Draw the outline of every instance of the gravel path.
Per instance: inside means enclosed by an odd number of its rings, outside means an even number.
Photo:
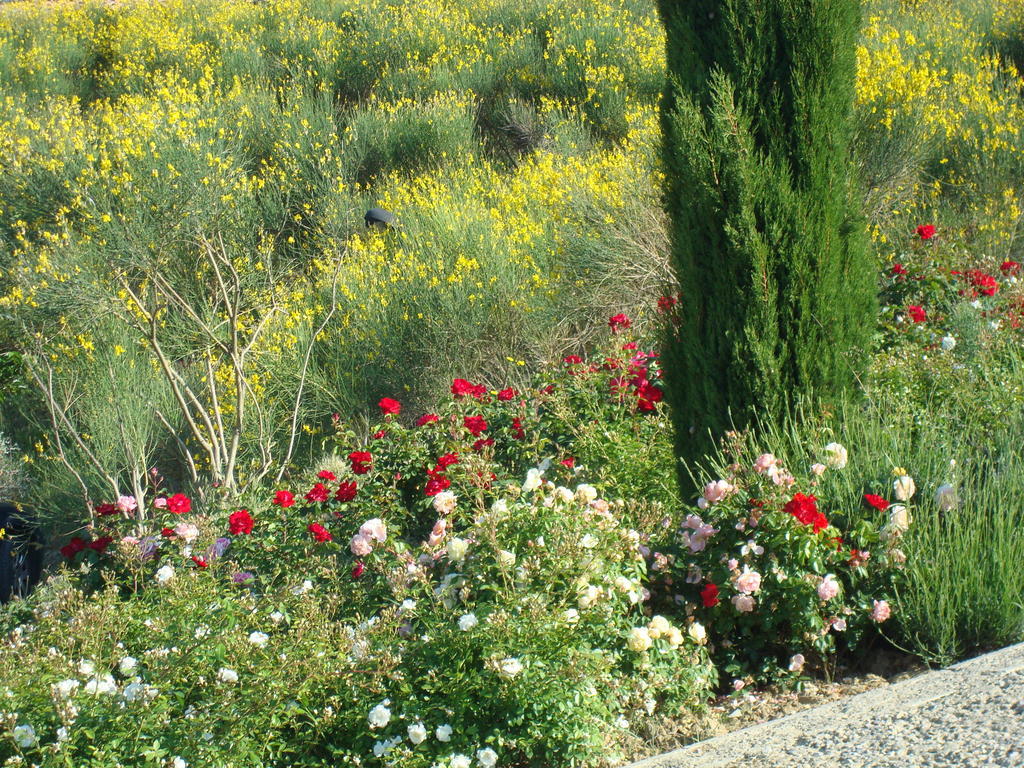
[[[940,670],[754,726],[633,764],[633,768],[1024,768],[1024,643]]]

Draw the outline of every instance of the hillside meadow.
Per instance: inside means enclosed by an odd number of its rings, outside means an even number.
[[[678,488],[658,347],[688,307],[673,279],[661,195],[659,102],[664,83],[664,32],[650,0],[395,2],[376,0],[175,0],[102,3],[90,1],[0,5],[0,493],[36,512],[48,542],[47,577],[33,595],[0,608],[0,762],[7,766],[353,766],[607,766],[701,735],[710,698],[836,675],[887,648],[940,664],[1024,638],[1024,496],[1021,248],[1024,7],[1018,2],[867,0],[857,52],[856,152],[881,301],[871,360],[854,398],[725,436],[718,450],[687,467],[693,483]],[[368,226],[363,214],[379,206],[397,216],[393,227]]]

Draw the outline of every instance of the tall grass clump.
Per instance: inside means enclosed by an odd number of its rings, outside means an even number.
[[[859,0],[751,2],[665,2],[659,5],[666,26],[669,81],[662,109],[666,174],[665,201],[670,214],[674,265],[686,303],[677,334],[666,346],[666,367],[681,455],[693,458],[709,448],[708,434],[718,438],[732,423],[747,424],[755,411],[778,418],[789,406],[795,393],[812,393],[826,401],[852,390],[857,372],[863,368],[875,310],[874,275],[865,242],[857,185],[849,166],[860,6]]]

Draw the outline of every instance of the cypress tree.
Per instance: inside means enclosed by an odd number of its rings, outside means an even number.
[[[664,345],[665,376],[676,428],[678,453],[685,459],[699,458],[726,429],[748,426],[756,418],[782,418],[802,393],[828,402],[854,386],[875,326],[876,280],[860,213],[859,188],[850,152],[855,79],[855,48],[861,20],[860,0],[658,0],[667,35],[668,80],[661,108],[666,207],[670,215],[673,260],[682,295],[677,331]]]

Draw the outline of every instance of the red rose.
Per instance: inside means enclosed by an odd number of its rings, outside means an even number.
[[[472,449],[477,452],[482,451],[484,447],[494,446],[494,440],[490,438],[481,438],[472,444]]]
[[[521,419],[519,417],[515,417],[512,422],[512,427],[513,431],[512,435],[515,440],[523,440],[526,436],[523,428]]]
[[[442,472],[450,466],[457,464],[459,460],[457,453],[452,452],[444,455],[438,458],[435,470],[437,472]]]
[[[608,322],[610,328],[613,333],[617,333],[621,330],[629,329],[631,326],[631,320],[624,314],[620,313],[611,317]]]
[[[713,583],[708,583],[701,591],[700,595],[701,597],[703,606],[707,608],[713,607],[720,602],[718,597],[719,593],[719,588]]]
[[[479,416],[468,416],[464,418],[464,425],[474,437],[479,437],[488,427],[487,423],[483,417],[478,415]]]
[[[432,413],[422,415],[416,422],[416,425],[421,427],[428,423],[437,422],[439,419],[437,415]]]
[[[78,553],[82,551],[86,548],[86,542],[80,537],[74,537],[68,544],[60,548],[60,551],[63,556],[68,559],[72,559]]]
[[[96,552],[102,554],[113,540],[113,537],[105,536],[92,541],[85,545]]]
[[[1007,260],[1002,263],[1000,268],[1003,274],[1007,276],[1015,275],[1019,273],[1021,267],[1020,263],[1013,260]]]
[[[921,240],[929,240],[934,236],[936,229],[934,225],[927,224],[929,225],[919,225],[915,231]]]
[[[383,415],[398,415],[401,410],[401,405],[399,401],[386,397],[384,397],[379,400],[378,405],[381,410]]]
[[[118,511],[115,505],[111,503],[104,503],[97,506],[95,510],[96,514],[100,516],[106,516],[108,515],[117,514]]]
[[[967,276],[971,283],[978,291],[981,295],[992,296],[997,292],[999,286],[997,280],[992,276],[985,273],[980,270],[975,269],[967,272]]]
[[[429,477],[425,489],[425,496],[434,496],[450,487],[451,483],[448,477],[444,474],[436,473],[432,471],[428,471]]]
[[[350,502],[356,497],[358,489],[357,483],[353,481],[339,483],[339,487],[335,494],[335,500],[342,502]]]
[[[563,358],[563,362],[569,365],[573,365],[582,364],[583,360],[579,355],[570,355]]]
[[[655,410],[655,404],[662,401],[663,397],[662,391],[657,387],[646,381],[637,389],[638,401],[637,407],[639,411],[648,412]]]
[[[199,568],[203,569],[208,567],[208,562],[203,558],[199,556],[192,556],[191,559]]]
[[[272,503],[282,508],[287,508],[294,505],[294,497],[291,491],[285,490],[279,490],[276,492]]]
[[[890,506],[889,502],[880,496],[872,494],[864,494],[864,501],[870,506],[876,509],[884,511]]]
[[[163,537],[170,538],[174,537],[176,535],[173,529],[168,527],[164,527],[161,531],[161,534]]]
[[[358,561],[353,568],[351,572],[352,579],[359,579],[363,574],[365,570],[365,565],[362,561]]]
[[[351,463],[352,470],[354,474],[359,475],[367,474],[372,468],[372,457],[370,452],[362,451],[356,451],[349,454],[349,459]]]
[[[900,263],[895,263],[891,269],[891,274],[894,276],[904,276],[908,274],[906,268]]]
[[[784,511],[790,514],[803,524],[813,526],[813,531],[816,533],[828,526],[828,522],[824,515],[817,510],[816,497],[797,492],[793,499],[784,506]]]
[[[512,388],[506,388],[501,390],[497,394],[497,399],[500,401],[509,401],[513,399],[516,395],[516,391]]]
[[[922,306],[916,305],[909,305],[907,311],[914,323],[926,322],[926,313]]]
[[[575,457],[570,457],[567,458],[560,461],[560,464],[570,469],[574,469],[576,461]]]
[[[322,480],[329,481],[334,481],[337,479],[334,473],[327,470],[323,470],[318,473],[317,477]]]
[[[663,313],[668,313],[672,311],[678,301],[675,298],[670,296],[662,296],[658,298],[657,303],[658,310]]]
[[[317,523],[310,523],[307,528],[317,543],[322,543],[331,542],[333,538],[332,534],[325,528],[321,525]]]
[[[466,379],[457,378],[453,380],[451,391],[458,399],[468,394],[478,400],[486,394],[486,387],[482,385],[474,385]]]
[[[312,503],[325,502],[328,500],[329,491],[327,487],[321,483],[317,482],[313,487],[304,497],[307,501]]]
[[[229,517],[229,528],[231,535],[251,534],[254,524],[254,520],[248,511],[243,508],[232,513]]]
[[[180,492],[171,496],[167,500],[167,509],[171,512],[179,515],[188,513],[191,509],[191,500]]]

